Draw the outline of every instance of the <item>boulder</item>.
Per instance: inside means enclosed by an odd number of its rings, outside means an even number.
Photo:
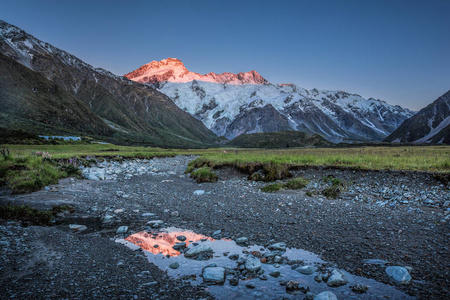
[[[225,268],[221,267],[208,267],[204,268],[202,273],[203,279],[204,282],[208,284],[223,284],[225,280]]]
[[[403,267],[397,266],[388,266],[385,271],[389,278],[393,281],[398,284],[406,284],[410,282],[412,278],[411,277],[407,269]]]

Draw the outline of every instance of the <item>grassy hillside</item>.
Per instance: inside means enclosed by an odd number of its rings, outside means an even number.
[[[226,146],[246,148],[275,148],[310,147],[325,147],[334,145],[317,134],[311,135],[297,131],[284,131],[282,132],[256,133],[250,134],[242,134],[230,141]]]

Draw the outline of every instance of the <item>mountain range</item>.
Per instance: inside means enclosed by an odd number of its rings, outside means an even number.
[[[18,127],[38,134],[52,133],[82,133],[94,135],[115,142],[133,144],[145,144],[168,147],[208,147],[215,141],[216,136],[199,121],[180,109],[164,94],[147,85],[131,81],[124,77],[115,75],[103,69],[95,68],[72,55],[32,36],[17,27],[0,20],[0,32],[1,74],[6,80],[2,83],[0,102],[2,108],[0,116],[0,124],[5,127]]]
[[[450,143],[449,132],[450,125],[449,92],[444,95],[418,113],[373,98],[365,99],[359,95],[337,90],[308,90],[293,84],[272,84],[256,71],[239,73],[201,74],[189,71],[179,59],[171,58],[151,62],[123,76],[117,76],[103,69],[93,67],[74,56],[28,34],[15,26],[0,20],[0,130],[14,132],[22,130],[36,134],[58,135],[63,134],[87,135],[91,137],[122,144],[137,144],[167,147],[210,147],[227,139],[241,138],[227,144],[234,146],[258,145],[262,147],[281,147],[277,144],[300,146],[305,143],[311,146],[329,145],[322,137],[332,142],[375,142],[384,140],[389,142]]]
[[[210,129],[218,135],[231,139],[245,133],[285,131],[300,131],[310,134],[318,134],[333,142],[348,141],[382,141],[404,121],[415,113],[403,107],[391,105],[383,101],[371,98],[365,99],[358,95],[340,91],[319,90],[315,89],[308,90],[293,84],[272,84],[255,71],[235,74],[231,73],[214,74],[210,73],[204,75],[189,71],[179,59],[169,58],[159,61],[154,61],[124,75],[129,79],[152,86],[168,96],[181,108],[200,120]]]

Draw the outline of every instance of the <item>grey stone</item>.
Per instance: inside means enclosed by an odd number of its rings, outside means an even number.
[[[179,266],[179,264],[180,263],[176,262],[171,264],[170,263],[169,268],[173,269],[177,269]]]
[[[208,246],[204,245],[199,245],[191,248],[184,254],[185,256],[186,257],[191,258],[196,256],[204,252],[212,252],[212,248]]]
[[[338,300],[338,299],[334,293],[327,291],[320,293],[314,297],[314,300]]]
[[[69,227],[71,229],[75,231],[82,231],[87,230],[87,227],[83,225],[74,224],[70,224]]]
[[[185,242],[182,242],[175,244],[172,248],[177,251],[179,251],[186,247],[186,243]]]
[[[254,257],[250,257],[246,260],[245,265],[245,267],[248,271],[252,272],[256,272],[261,269],[261,265],[262,267],[260,260]]]
[[[157,228],[161,227],[164,223],[164,221],[160,220],[152,220],[148,222],[147,221],[147,225],[151,226],[153,228]]]
[[[388,266],[385,271],[389,278],[398,284],[406,284],[410,282],[412,278],[411,277],[407,269],[403,267],[397,266]]]
[[[240,245],[244,245],[248,244],[248,240],[249,241],[247,237],[241,237],[235,240],[236,244]]]
[[[276,270],[278,271],[276,271],[269,273],[269,275],[276,278],[280,276],[280,271]]]
[[[368,291],[369,287],[366,285],[361,284],[357,284],[353,286],[352,285],[351,289],[353,292],[361,294],[362,293],[366,293]]]
[[[305,296],[305,299],[308,300],[313,300],[315,298],[315,294],[311,292],[307,292]]]
[[[302,274],[309,275],[313,274],[316,271],[314,267],[309,265],[305,266],[302,266],[294,270]]]
[[[121,226],[117,229],[116,233],[119,234],[124,234],[128,232],[128,226]]]
[[[178,236],[177,235],[177,239],[180,241],[184,242],[186,239],[186,237],[182,235]]]
[[[286,251],[286,243],[282,242],[278,243],[276,243],[269,246],[268,249],[274,251],[272,250]]]
[[[203,274],[202,272],[203,280],[204,282],[210,284],[220,284],[224,283],[225,279],[225,268],[221,267],[207,267],[203,269]]]
[[[327,285],[331,287],[338,287],[347,284],[349,281],[347,277],[338,270],[333,270],[332,273],[327,282]]]
[[[196,190],[192,193],[194,193],[194,195],[202,195],[206,192],[203,190]]]

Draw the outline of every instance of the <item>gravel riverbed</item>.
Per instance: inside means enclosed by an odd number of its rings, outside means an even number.
[[[127,225],[129,234],[147,229],[149,220],[163,220],[165,228],[171,226],[191,230],[202,235],[220,237],[233,240],[246,236],[250,242],[265,246],[278,242],[316,253],[324,260],[349,273],[393,285],[385,270],[387,266],[406,266],[412,278],[410,283],[397,286],[399,290],[420,299],[450,299],[449,215],[450,195],[448,188],[430,174],[421,172],[358,171],[312,168],[294,171],[294,176],[303,176],[311,181],[303,190],[284,190],[274,193],[265,193],[259,189],[267,183],[247,181],[246,176],[233,169],[218,170],[219,182],[198,184],[185,173],[187,163],[194,157],[179,156],[172,158],[160,158],[142,161],[104,162],[83,172],[90,180],[68,178],[39,192],[25,195],[8,195],[0,197],[0,203],[28,204],[36,208],[47,209],[57,205],[72,205],[75,209],[74,213],[60,214],[60,223],[51,227],[22,227],[16,222],[0,221],[0,297],[24,299],[49,298],[61,299],[114,298],[137,299],[197,299],[211,297],[206,286],[192,286],[185,280],[171,278],[166,273],[147,261],[142,251],[134,251],[115,242],[117,228]],[[342,182],[340,198],[330,200],[319,193],[329,184],[322,179],[330,174]],[[79,232],[69,228],[69,224],[85,225],[87,229]],[[305,293],[298,293],[298,299],[305,297]]]

